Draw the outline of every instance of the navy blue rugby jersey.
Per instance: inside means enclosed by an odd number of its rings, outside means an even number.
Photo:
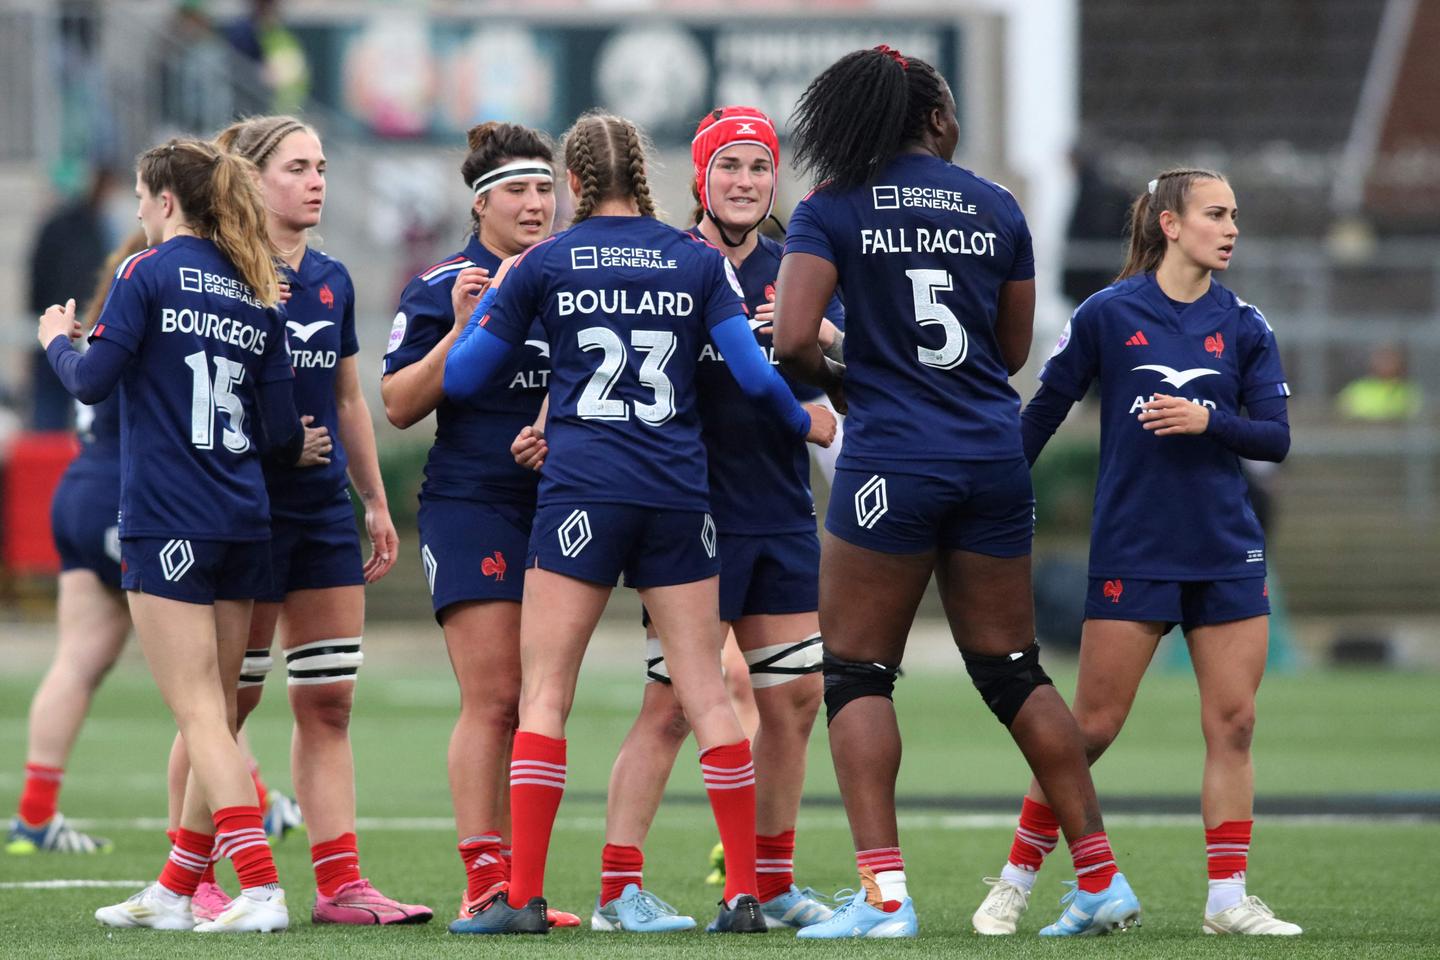
[[[1149,273],[1118,282],[1088,298],[1075,312],[1039,377],[1045,385],[1077,401],[1084,396],[1092,380],[1099,379],[1101,403],[1101,454],[1091,541],[1090,576],[1165,580],[1212,580],[1262,577],[1266,573],[1264,536],[1251,506],[1237,456],[1210,436],[1156,436],[1138,421],[1142,405],[1158,393],[1177,396],[1232,415],[1252,401],[1290,395],[1273,332],[1261,312],[1212,280],[1209,291],[1178,314]]]
[[[844,391],[849,408],[839,466],[861,460],[885,462],[1004,459],[1021,456],[1018,395],[1012,390],[994,332],[999,291],[1004,283],[1034,277],[1031,237],[1014,197],[1002,187],[932,155],[905,154],[896,158],[870,183],[845,191],[820,187],[798,205],[790,220],[785,250],[823,257],[836,265],[847,314]]]
[[[484,322],[486,329],[512,344],[520,343],[535,316],[539,317],[551,348],[551,392],[547,438],[549,450],[539,492],[540,504],[588,501],[626,503],[680,510],[708,510],[705,446],[701,443],[696,388],[697,359],[711,327],[744,312],[732,269],[717,249],[689,234],[648,217],[592,217],[532,248],[512,266]]]
[[[436,437],[427,461],[422,495],[475,500],[500,498],[510,502],[534,503],[538,480],[535,472],[516,465],[510,453],[510,445],[523,427],[534,423],[545,395],[550,369],[549,348],[537,320],[526,333],[524,349],[517,351],[482,403],[462,403],[444,397],[436,409]],[[414,277],[404,290],[381,367],[386,376],[424,358],[455,325],[450,296],[460,270],[475,265],[496,272],[502,260],[472,235],[464,250]]]
[[[257,442],[258,420],[257,385],[293,377],[279,312],[263,306],[212,241],[182,235],[132,256],[121,264],[91,339],[101,338],[124,347],[134,355],[121,378],[121,538],[176,537],[223,541],[268,540],[270,515]]]
[[[88,405],[76,401],[76,432],[81,444],[81,451],[66,471],[71,475],[99,479],[107,478],[118,484],[120,468],[120,392],[116,390],[98,404]]]
[[[747,398],[727,369],[719,348],[707,340],[700,348],[697,376],[701,430],[707,454],[712,516],[720,533],[755,534],[809,531],[815,528],[815,511],[809,483],[810,469],[805,439],[796,437],[761,404]],[[783,249],[779,243],[761,235],[756,249],[735,269],[749,317],[772,296]],[[764,353],[774,365],[773,333],[758,333],[759,321],[749,322]],[[841,327],[844,322],[844,310],[837,295],[826,310],[826,317]],[[798,387],[787,379],[798,399],[809,400],[818,394],[811,387]]]
[[[290,284],[291,297],[281,308],[295,373],[294,398],[299,415],[315,417],[310,427],[325,426],[334,440],[329,465],[302,468],[265,461],[264,465],[272,516],[321,522],[342,519],[353,511],[348,495],[347,456],[339,436],[335,384],[339,359],[355,355],[359,349],[355,328],[355,296],[353,282],[344,265],[323,253],[307,249],[297,271],[284,270],[284,277]]]

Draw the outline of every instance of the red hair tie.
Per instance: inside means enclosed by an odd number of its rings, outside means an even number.
[[[902,69],[908,70],[908,60],[897,50],[885,44],[880,44],[872,49],[883,54],[891,58],[902,67]]]

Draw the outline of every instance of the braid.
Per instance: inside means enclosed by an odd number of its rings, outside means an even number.
[[[645,151],[636,127],[627,121],[622,121],[625,137],[626,154],[628,162],[628,173],[633,193],[641,216],[654,218],[657,214],[648,183],[645,160]]]
[[[602,199],[599,178],[597,174],[590,133],[598,126],[587,118],[582,118],[566,137],[566,166],[573,171],[581,181],[581,192],[571,223],[577,223],[589,217],[597,203]]]
[[[903,58],[894,50],[876,48],[849,53],[817,76],[802,95],[796,109],[793,131],[796,167],[810,170],[816,183],[829,182],[843,189],[868,182],[908,144],[920,141],[932,110],[945,107],[945,82],[931,65],[916,58]]]

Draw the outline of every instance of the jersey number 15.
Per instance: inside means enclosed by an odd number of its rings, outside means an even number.
[[[229,425],[221,430],[223,447],[236,454],[246,452],[251,444],[244,431],[245,412],[242,401],[231,389],[244,381],[245,371],[243,365],[231,359],[218,356],[214,357],[215,377],[212,384],[209,374],[206,352],[200,351],[186,356],[184,361],[192,370],[192,398],[191,443],[200,450],[212,450],[214,446],[215,415],[217,407],[228,415]]]

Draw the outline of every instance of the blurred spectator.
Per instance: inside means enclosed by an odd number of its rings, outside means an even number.
[[[1070,160],[1076,176],[1076,194],[1066,235],[1071,242],[1110,242],[1113,246],[1113,263],[1097,263],[1093,252],[1087,251],[1078,257],[1074,251],[1068,251],[1062,281],[1063,294],[1076,305],[1112,282],[1122,262],[1124,250],[1121,242],[1129,225],[1128,211],[1132,198],[1126,191],[1107,179],[1101,170],[1098,158],[1090,147],[1080,144],[1071,151]]]
[[[281,21],[279,0],[252,0],[249,14],[226,24],[222,30],[225,39],[251,69],[253,82],[248,85],[255,94],[262,92],[269,102],[242,104],[241,114],[270,113],[288,114],[301,112],[309,93],[310,74],[303,48],[296,36]]]
[[[29,315],[24,319],[29,327],[50,304],[63,304],[71,296],[77,299],[77,314],[82,314],[110,249],[114,246],[119,234],[107,214],[107,203],[119,186],[115,173],[102,168],[94,171],[85,194],[55,210],[42,224],[32,244],[29,265]],[[30,428],[36,430],[69,430],[73,402],[51,369],[43,351],[32,343],[29,367],[31,401]]]
[[[163,116],[167,122],[180,130],[193,133],[209,132],[233,120],[237,107],[231,81],[233,55],[222,38],[215,30],[203,0],[180,0],[166,31],[168,41],[163,56],[158,58],[161,65],[161,92]]]
[[[1342,389],[1337,399],[1337,408],[1341,417],[1348,420],[1375,422],[1412,420],[1420,414],[1423,404],[1423,395],[1420,387],[1408,378],[1404,353],[1396,345],[1384,345],[1375,349],[1370,356],[1368,372]]]

